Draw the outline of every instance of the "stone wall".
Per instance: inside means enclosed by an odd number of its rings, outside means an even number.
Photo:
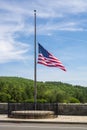
[[[58,115],[87,115],[87,104],[65,104],[59,103],[58,106]],[[0,103],[0,114],[7,114],[8,112],[8,103]]]
[[[59,115],[87,115],[87,104],[59,104],[58,111]]]
[[[8,112],[8,103],[0,103],[0,114],[7,114]]]

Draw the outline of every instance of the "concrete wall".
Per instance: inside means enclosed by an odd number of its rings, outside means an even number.
[[[87,104],[65,104],[59,103],[58,106],[58,115],[87,115]],[[0,114],[7,114],[8,112],[8,103],[0,103]]]

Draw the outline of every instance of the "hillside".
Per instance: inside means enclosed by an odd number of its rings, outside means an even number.
[[[40,102],[55,102],[72,103],[87,103],[87,87],[79,86],[73,86],[73,85],[60,82],[37,82],[37,101]],[[0,102],[34,102],[34,89],[33,80],[25,79],[26,78],[12,77],[0,77]]]

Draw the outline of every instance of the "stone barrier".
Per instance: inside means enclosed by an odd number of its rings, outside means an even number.
[[[58,111],[59,115],[85,115],[86,117],[87,113],[87,104],[83,104],[73,103],[65,104],[59,103]]]
[[[53,111],[31,111],[25,110],[27,111],[12,111],[10,117],[13,118],[20,118],[25,119],[23,118],[28,119],[42,119],[51,118],[55,118],[56,117]]]
[[[8,103],[0,103],[0,114],[7,114],[8,112]]]

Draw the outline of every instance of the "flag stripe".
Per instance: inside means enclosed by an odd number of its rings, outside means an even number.
[[[38,63],[41,64],[51,67],[58,67],[63,70],[66,71],[63,65],[56,62],[57,63],[53,62],[50,62],[52,61],[42,58],[38,58]]]
[[[39,44],[39,48],[38,61],[39,64],[42,64],[49,67],[57,67],[65,71],[66,71],[65,67],[64,66],[61,62],[60,60],[59,60],[50,53]]]

